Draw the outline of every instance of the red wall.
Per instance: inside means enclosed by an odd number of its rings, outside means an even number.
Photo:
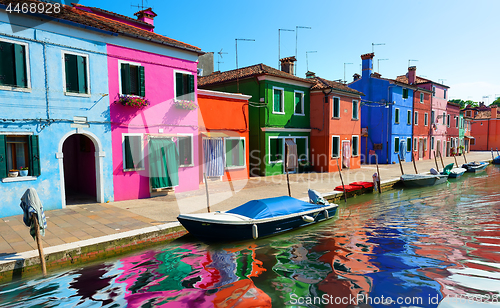
[[[470,146],[471,150],[482,151],[489,151],[492,147],[495,151],[498,147],[500,151],[500,119],[477,119],[472,121],[471,128],[471,134],[475,139],[475,144]]]
[[[357,98],[333,92],[328,96],[328,104],[324,104],[324,94],[321,92],[311,92],[310,98],[311,102],[310,106],[311,122],[311,162],[316,172],[333,172],[338,171],[337,159],[331,157],[332,145],[332,135],[340,136],[340,146],[342,150],[342,141],[347,140],[351,141],[353,135],[358,136],[358,151],[359,155],[350,159],[350,169],[360,168],[361,156],[361,139],[361,110],[360,106],[361,100],[358,96]],[[332,118],[333,106],[333,97],[340,97],[340,119],[336,119]],[[352,120],[352,100],[358,100],[358,120]],[[339,158],[340,165],[341,163],[342,152]]]
[[[232,169],[226,169],[225,175],[222,181],[246,179],[249,179],[249,154],[248,103],[248,99],[235,99],[203,94],[198,94],[199,114],[199,128],[200,132],[207,131],[217,131],[222,132],[233,137],[244,137],[246,149],[246,165],[244,168]],[[200,162],[203,162],[203,151],[199,150]],[[203,168],[200,168],[200,182],[202,182],[203,176]],[[200,138],[199,148],[202,149],[202,139]]]
[[[417,150],[413,152],[415,159],[430,159],[430,154],[431,152],[430,147],[431,133],[430,135],[431,123],[431,94],[419,91],[415,91],[413,104],[414,112],[418,110],[418,123],[419,124],[415,125],[415,114],[413,114],[412,123],[413,121],[413,138],[412,142],[413,150],[416,148],[413,143],[416,137],[417,139]],[[419,157],[419,153],[418,144],[420,138],[427,138],[426,146],[424,148],[422,157]],[[424,99],[423,103],[420,102],[420,93],[424,93]],[[425,124],[425,112],[428,115],[427,126]]]

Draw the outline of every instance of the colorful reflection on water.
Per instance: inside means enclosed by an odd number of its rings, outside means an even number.
[[[329,222],[266,239],[237,244],[205,245],[192,238],[184,238],[171,243],[162,249],[146,251],[135,255],[30,281],[22,281],[0,286],[0,307],[67,307],[72,306],[95,307],[280,307],[288,306],[327,307],[353,307],[353,299],[363,300],[367,307],[435,307],[444,297],[474,295],[494,302],[500,291],[500,193],[498,187],[500,180],[500,169],[493,165],[481,174],[471,175],[434,187],[419,189],[399,189],[387,193],[361,196],[350,200],[339,208],[338,218]],[[388,296],[393,302],[400,298],[403,302],[387,305]]]

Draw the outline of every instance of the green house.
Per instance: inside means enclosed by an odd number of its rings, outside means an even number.
[[[284,167],[285,143],[296,145],[298,162],[298,167],[290,172],[300,172],[306,169],[309,164],[310,146],[310,88],[314,83],[310,80],[298,77],[287,72],[293,69],[294,56],[282,59],[282,71],[263,64],[259,64],[225,72],[215,72],[211,75],[198,78],[198,88],[251,95],[249,102],[249,139],[250,176],[264,176],[285,173]],[[221,111],[221,116],[225,114]]]

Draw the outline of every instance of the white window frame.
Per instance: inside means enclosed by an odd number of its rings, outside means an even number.
[[[191,137],[191,164],[186,165],[182,164],[179,163],[179,167],[194,167],[194,137],[193,133],[177,133],[177,137],[187,137],[185,136]],[[178,145],[178,140],[175,141],[177,141],[176,144],[177,150],[179,150]]]
[[[340,101],[341,100],[340,97],[335,96],[333,97],[332,98],[332,118],[335,119],[339,119],[341,118]],[[339,99],[338,100],[338,117],[336,117],[334,113],[335,109],[335,98]]]
[[[224,163],[225,165],[227,161],[226,154],[227,156],[226,148],[227,150],[226,143],[229,140],[243,140],[244,162],[245,163],[241,166],[225,166],[225,169],[228,170],[238,169],[242,169],[246,168],[246,151],[247,147],[246,142],[246,138],[244,137],[228,137],[224,138]]]
[[[360,140],[359,135],[352,135],[351,140],[351,153],[352,157],[358,157],[360,154]],[[354,144],[354,139],[356,139],[357,154],[355,155],[353,154]]]
[[[457,116],[455,116],[455,127],[458,128],[459,128],[459,117]]]
[[[140,171],[145,170],[144,151],[144,138],[143,133],[122,133],[122,168],[123,172],[129,172]],[[142,162],[142,167],[138,168],[134,168],[126,169],[125,145],[125,144],[125,136],[137,136],[141,137],[141,146],[140,150],[141,150],[140,158]]]
[[[268,162],[269,164],[284,163],[284,157],[285,153],[284,152],[285,142],[285,138],[280,136],[269,136],[268,139]],[[281,139],[283,152],[283,159],[275,161],[271,161],[271,139]]]
[[[418,125],[418,111],[414,111],[414,125]]]
[[[424,113],[424,126],[428,126],[428,113]]]
[[[177,99],[176,92],[176,73],[180,73],[188,75],[193,75],[195,84],[194,85],[194,92],[193,97],[194,95],[194,99],[195,103],[197,99],[196,91],[197,87],[196,82],[197,82],[196,78],[196,74],[193,73],[189,71],[174,69],[173,72],[173,92],[174,102],[177,102],[183,100],[181,99]]]
[[[341,156],[341,142],[340,135],[332,135],[332,143],[331,154],[331,158],[340,158]],[[339,151],[338,156],[334,156],[333,149],[334,138],[338,138],[338,149]]]
[[[309,161],[309,147],[308,149],[309,137],[307,136],[269,136],[268,141],[268,156],[269,156],[268,160],[269,164],[274,163],[284,163],[284,159],[279,161],[271,161],[271,155],[270,150],[271,152],[270,140],[273,139],[282,139],[283,158],[284,158],[285,152],[285,147],[286,145],[285,140],[287,139],[291,139],[296,143],[297,139],[305,139],[305,150],[306,158],[304,159],[299,159],[298,157],[298,161]]]
[[[424,93],[420,93],[420,103],[422,103],[423,105],[424,101]]]
[[[293,100],[294,110],[294,115],[303,116],[305,116],[305,111],[304,107],[305,103],[304,104],[305,96],[303,91],[295,90],[294,91],[294,96]],[[301,107],[302,113],[295,113],[295,97],[296,93],[297,93],[301,94]],[[274,98],[274,91],[273,93],[273,100]]]
[[[424,149],[422,150],[427,151],[427,137],[425,137],[423,138],[424,142]]]
[[[86,97],[90,97],[91,95],[90,76],[90,68],[89,55],[87,54],[80,53],[67,50],[61,50],[62,68],[62,73],[63,79],[62,77],[63,85],[63,91],[66,96]],[[86,67],[87,83],[88,93],[83,93],[85,94],[80,93],[68,92],[66,90],[66,80],[65,59],[65,55],[67,54],[72,55],[81,56],[86,58]],[[121,73],[120,75],[120,93],[121,91]],[[121,65],[120,63],[120,67],[121,69]]]
[[[137,95],[124,94],[122,93],[122,89],[121,70],[121,64],[127,64],[137,66],[144,66],[140,63],[135,62],[120,60],[118,60],[118,71],[119,95],[125,95],[129,97],[142,97]],[[174,94],[175,96],[175,91]]]
[[[26,74],[27,79],[26,84],[27,84],[26,88],[17,87],[13,86],[0,85],[0,90],[16,91],[21,92],[31,92],[31,81],[29,55],[29,43],[12,40],[1,38],[0,37],[0,41],[14,44],[23,45],[25,48],[25,52]]]
[[[419,140],[415,137],[414,136],[413,145],[413,151],[417,151],[418,149],[417,144],[417,140]]]
[[[407,125],[411,125],[412,123],[412,117],[411,110],[407,110],[407,121]],[[409,122],[408,120],[409,118],[410,120]]]
[[[289,139],[292,138],[296,144],[297,139],[305,139],[305,150],[306,158],[304,159],[299,159],[299,157],[298,156],[298,161],[309,161],[309,154],[308,141],[308,137],[306,136],[296,136],[292,137],[285,137],[285,139]]]
[[[412,151],[408,151],[408,145],[410,148],[410,150],[413,148],[411,142],[412,144],[412,139],[411,137],[407,137],[406,140],[406,144],[407,142],[405,152],[408,153]]]
[[[359,101],[357,100],[352,100],[352,120],[359,120],[359,113],[360,109],[359,111]],[[355,119],[354,116],[355,104],[356,106],[356,112],[357,116]]]
[[[276,87],[273,86],[272,89],[272,113],[275,114],[280,114],[284,115],[285,114],[285,110],[284,99],[285,93],[284,88]],[[281,101],[281,107],[283,111],[281,112],[275,112],[274,109],[274,91],[277,90],[278,90],[282,92]]]
[[[395,115],[394,113],[395,122],[393,123],[398,124],[400,123],[399,120],[400,122],[400,108],[395,108]],[[398,119],[399,121],[396,121],[396,114],[397,114],[399,119]]]

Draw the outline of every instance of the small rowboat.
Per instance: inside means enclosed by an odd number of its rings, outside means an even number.
[[[440,174],[436,175],[430,174],[431,175],[423,174],[405,174],[400,177],[403,184],[407,187],[422,187],[435,185],[444,183],[448,180],[448,175]]]
[[[462,167],[463,168],[467,169],[467,173],[468,172],[476,173],[484,170],[489,164],[488,162],[469,162],[471,163],[463,164]]]

